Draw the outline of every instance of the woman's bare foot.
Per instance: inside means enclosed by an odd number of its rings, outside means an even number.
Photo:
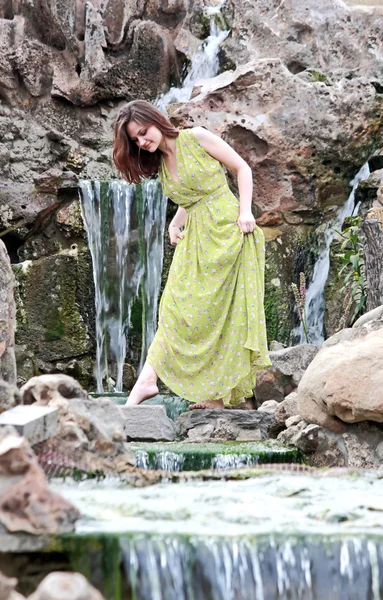
[[[224,408],[224,406],[223,402],[220,398],[219,400],[211,400],[204,402],[200,402],[193,404],[188,408],[191,410],[199,409],[220,408]]]
[[[146,363],[145,364],[140,375],[130,394],[125,406],[134,406],[139,405],[142,401],[153,397],[158,394],[157,379],[157,375],[152,367]]]

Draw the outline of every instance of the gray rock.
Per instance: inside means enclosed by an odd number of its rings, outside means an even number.
[[[21,403],[21,397],[19,392],[16,386],[10,384],[0,379],[0,413],[6,410],[8,410],[16,406]]]
[[[165,407],[157,405],[158,406],[124,406],[120,408],[123,414],[124,431],[128,441],[174,441],[176,433],[174,422],[167,417]]]
[[[294,425],[296,425],[301,421],[301,417],[299,415],[296,415],[292,416],[287,419],[286,418],[285,424],[286,428],[288,428]]]
[[[267,428],[272,418],[269,414],[257,410],[213,409],[205,409],[203,410],[193,410],[180,416],[176,424],[177,435],[182,438],[188,437],[190,440],[194,437],[198,437],[199,432],[204,431],[204,439],[213,441],[222,440],[261,439],[266,439],[267,435]]]
[[[263,403],[258,409],[259,412],[264,412],[272,414],[274,414],[277,408],[279,403],[275,400],[268,400],[264,402]]]
[[[0,414],[0,427],[12,425],[19,434],[25,437],[32,446],[37,443],[44,441],[55,435],[57,427],[58,414],[58,410],[50,407],[36,406],[26,406],[20,405]]]
[[[286,377],[291,379],[292,385],[297,386],[307,368],[314,358],[318,351],[318,347],[311,344],[302,344],[300,345],[294,346],[275,351],[270,353],[270,358],[274,368],[278,369],[281,374]]]
[[[383,306],[379,306],[366,313],[358,318],[353,325],[353,328],[357,328],[362,326],[371,321],[378,320],[382,319],[383,313]]]
[[[9,257],[5,245],[0,238],[0,378],[11,384],[16,385],[16,363],[14,351],[14,335],[16,323],[16,307],[14,299],[14,278]]]
[[[41,405],[47,404],[51,401],[57,399],[87,398],[87,394],[76,380],[68,375],[60,374],[53,374],[51,375],[42,375],[33,377],[21,388],[20,392],[22,396],[22,400],[24,404],[31,404],[36,401]]]

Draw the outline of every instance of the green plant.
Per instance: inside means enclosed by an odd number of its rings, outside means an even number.
[[[315,70],[310,72],[310,78],[312,82],[319,82],[328,83],[328,78],[327,74],[320,71],[317,71]]]
[[[340,250],[342,251],[334,255],[342,259],[343,265],[338,274],[343,277],[343,286],[340,292],[345,294],[348,299],[346,310],[348,314],[351,313],[350,324],[351,326],[358,316],[363,310],[366,304],[368,290],[365,275],[364,246],[360,226],[361,217],[350,217],[348,220],[348,226],[342,231],[334,229],[343,239]]]
[[[304,332],[307,344],[309,343],[309,339],[307,327],[306,314],[305,309],[306,291],[306,287],[305,276],[303,272],[300,272],[299,277],[300,282],[299,287],[294,283],[290,284],[296,301],[299,316]]]

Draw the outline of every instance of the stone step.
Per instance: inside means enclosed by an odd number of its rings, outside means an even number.
[[[0,426],[11,425],[23,436],[27,439],[31,446],[35,444],[43,441],[55,435],[57,427],[58,413],[58,409],[44,406],[26,405],[19,405],[11,409],[0,414]]]
[[[267,429],[273,418],[270,414],[255,410],[219,409],[204,409],[190,411],[180,416],[176,424],[177,436],[186,440],[194,442],[209,441],[226,441],[230,440],[241,441],[256,441],[267,438]]]
[[[141,404],[140,406],[125,406],[121,407],[124,419],[124,431],[128,441],[136,440],[147,441],[174,441],[176,434],[174,422],[168,417],[164,406],[145,406]]]

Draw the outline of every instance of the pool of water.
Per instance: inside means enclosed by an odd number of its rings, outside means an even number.
[[[76,505],[83,517],[77,523],[77,533],[107,532],[114,533],[143,532],[167,535],[240,536],[271,534],[342,534],[383,534],[383,479],[375,472],[353,473],[331,476],[331,472],[315,475],[308,473],[263,473],[259,470],[259,476],[243,481],[190,481],[178,483],[161,483],[143,488],[133,488],[113,479],[105,479],[98,482],[89,480],[78,483],[71,481],[51,483],[51,487]]]

